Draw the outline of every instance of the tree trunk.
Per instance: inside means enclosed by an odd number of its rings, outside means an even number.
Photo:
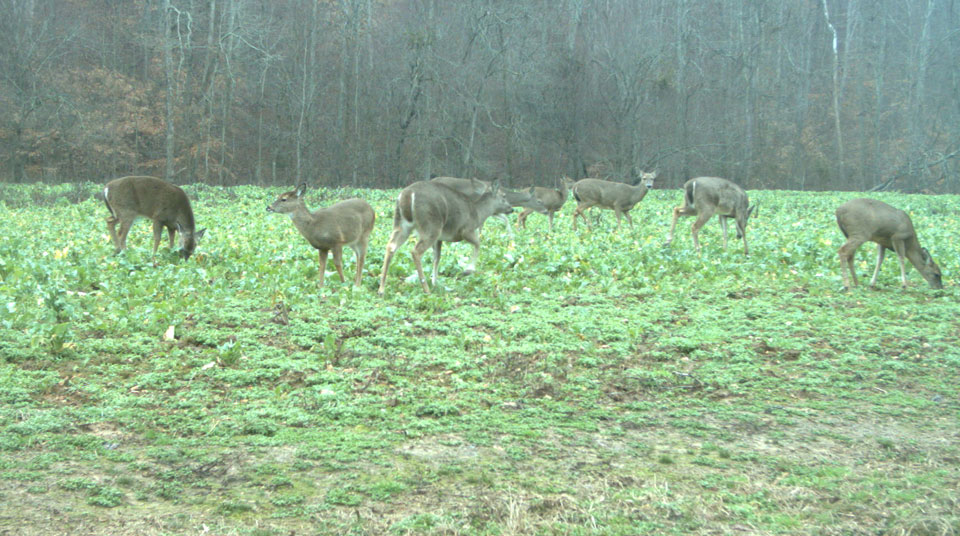
[[[162,5],[163,13],[160,17],[162,42],[162,52],[166,86],[165,88],[166,114],[165,157],[164,177],[168,181],[173,181],[175,173],[175,137],[174,116],[175,112],[174,99],[174,84],[176,84],[172,55],[172,20],[170,16],[171,10],[170,0],[164,0]]]

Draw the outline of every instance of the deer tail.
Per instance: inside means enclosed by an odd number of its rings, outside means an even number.
[[[694,202],[696,185],[697,185],[696,181],[691,181],[693,182],[688,183],[685,189],[685,198],[687,206],[694,207]]]
[[[842,222],[839,216],[837,218],[837,222],[839,227],[845,238],[849,238],[849,235],[847,231],[844,227]]]
[[[403,190],[400,195],[397,202],[394,215],[394,225],[397,226],[403,221],[410,223],[414,221],[413,217],[415,194],[407,190]]]
[[[102,195],[104,202],[110,213],[112,218],[116,219],[117,217],[115,212],[108,200],[108,187],[104,187],[103,192],[102,190]]]

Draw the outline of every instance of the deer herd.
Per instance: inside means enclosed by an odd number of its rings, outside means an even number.
[[[562,177],[557,188],[532,187],[522,191],[508,191],[498,183],[444,176],[411,184],[400,192],[393,213],[393,229],[387,244],[377,293],[384,294],[389,265],[395,253],[415,229],[418,236],[412,255],[423,292],[430,292],[422,267],[422,255],[433,247],[431,285],[436,286],[442,242],[467,241],[472,247],[472,256],[464,273],[474,272],[480,248],[479,230],[491,215],[506,219],[515,207],[523,207],[516,225],[526,228],[526,219],[534,212],[547,215],[552,233],[554,214],[564,206],[571,191],[577,204],[573,214],[573,230],[579,217],[591,228],[585,212],[594,206],[615,211],[618,230],[622,216],[632,228],[630,210],[640,203],[655,182],[656,172],[642,172],[635,185],[591,178],[575,181]],[[877,262],[870,285],[874,287],[886,249],[894,250],[898,256],[902,286],[907,287],[904,258],[908,259],[932,288],[942,289],[941,271],[926,249],[921,247],[908,214],[878,200],[861,198],[848,201],[835,210],[837,222],[847,241],[839,249],[844,288],[857,285],[853,257],[860,245],[869,240],[877,244]],[[206,229],[196,231],[190,200],[182,189],[156,177],[132,176],[110,180],[101,193],[111,215],[107,219],[108,230],[117,253],[125,249],[128,232],[137,216],[153,221],[154,255],[165,227],[168,232],[169,247],[173,247],[175,232],[180,232],[181,257],[189,258]],[[359,286],[369,240],[376,218],[373,208],[364,199],[350,199],[310,212],[303,199],[307,183],[302,183],[294,190],[281,194],[266,210],[289,215],[295,227],[319,253],[319,285],[323,287],[326,262],[330,250],[340,280],[344,282],[342,247],[349,246],[356,254],[354,284]],[[691,230],[695,250],[700,254],[699,231],[715,213],[720,221],[724,250],[727,246],[727,218],[734,218],[738,238],[743,240],[744,256],[749,252],[746,234],[747,220],[756,210],[743,189],[732,181],[716,177],[696,177],[683,184],[683,205],[675,208],[665,247],[671,243],[679,216],[697,216]]]

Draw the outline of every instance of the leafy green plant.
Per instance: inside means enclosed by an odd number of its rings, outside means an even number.
[[[396,191],[357,191],[378,213],[361,285],[315,287],[316,261],[290,224],[261,216],[275,188],[195,186],[197,222],[211,230],[189,262],[150,253],[149,232],[132,232],[129,250],[115,256],[96,199],[60,204],[58,188],[5,184],[0,223],[10,231],[0,246],[0,471],[12,500],[0,501],[0,516],[29,522],[27,513],[15,510],[17,492],[37,494],[75,523],[91,519],[84,509],[123,505],[110,513],[120,519],[160,518],[168,532],[181,532],[216,513],[219,533],[248,533],[251,511],[268,531],[435,533],[578,533],[633,534],[643,530],[676,534],[736,531],[746,524],[758,532],[792,533],[830,521],[836,532],[906,533],[956,525],[953,495],[960,447],[943,439],[955,427],[960,365],[957,287],[960,244],[952,235],[960,220],[956,197],[880,194],[876,197],[909,209],[924,244],[942,267],[946,288],[931,292],[911,269],[908,289],[899,289],[899,267],[889,260],[882,266],[877,289],[842,290],[836,251],[843,239],[832,212],[850,193],[749,192],[763,207],[748,229],[752,255],[724,249],[716,221],[701,230],[703,254],[695,255],[685,221],[669,248],[661,248],[679,192],[654,189],[636,210],[635,227],[616,230],[609,213],[591,231],[569,232],[569,205],[548,234],[545,218],[531,219],[511,242],[496,221],[485,226],[477,274],[459,278],[457,264],[470,247],[445,244],[442,285],[429,295],[404,280],[413,270],[408,250],[396,255],[386,297],[375,295]],[[864,249],[854,262],[861,275],[872,269],[873,256]]]

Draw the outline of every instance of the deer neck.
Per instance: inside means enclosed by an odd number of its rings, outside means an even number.
[[[631,199],[633,202],[638,203],[647,195],[649,188],[642,182],[636,186],[632,186]]]
[[[301,199],[296,205],[294,210],[288,213],[288,215],[298,229],[302,231],[311,227],[318,218],[319,214],[311,213],[307,208],[304,202]]]
[[[192,212],[188,210],[181,210],[176,218],[176,222],[180,224],[185,230],[191,233],[195,231],[195,224]]]
[[[905,255],[907,258],[918,270],[925,265],[925,263],[921,249],[922,249],[918,240],[915,235],[904,240],[904,245]]]
[[[494,214],[495,210],[495,206],[497,199],[495,195],[489,194],[481,197],[478,202],[472,206],[472,211],[477,219],[478,222],[481,226],[485,220]]]

